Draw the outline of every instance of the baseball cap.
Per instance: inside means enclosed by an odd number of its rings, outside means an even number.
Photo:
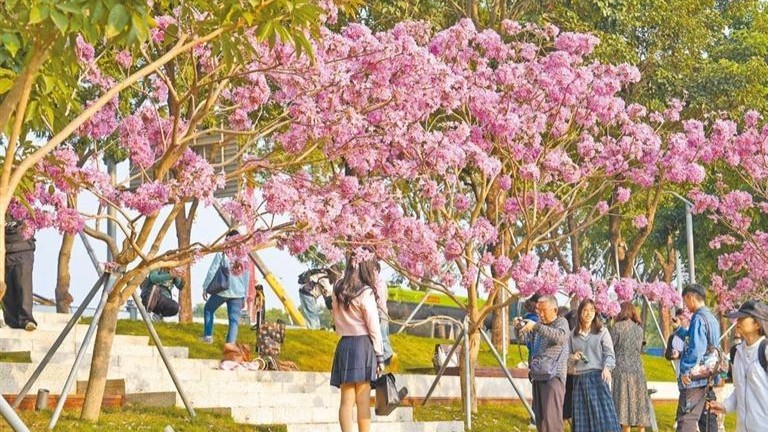
[[[750,316],[758,320],[764,321],[768,321],[768,305],[762,302],[750,300],[743,303],[738,310],[725,314],[727,317],[732,319]]]

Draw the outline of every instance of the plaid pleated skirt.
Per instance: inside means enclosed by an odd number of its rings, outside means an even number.
[[[572,399],[572,432],[620,432],[620,428],[610,388],[602,379],[601,370],[595,370],[574,376]]]
[[[343,383],[371,382],[375,381],[377,377],[377,363],[373,345],[368,335],[363,335],[359,336],[343,336],[337,345],[333,360],[330,384],[339,388]]]

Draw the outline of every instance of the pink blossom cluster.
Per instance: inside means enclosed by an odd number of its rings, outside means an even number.
[[[471,286],[478,282],[491,287],[490,270],[500,279],[512,278],[524,293],[561,291],[565,283],[578,295],[594,295],[587,272],[567,277],[556,262],[539,262],[531,253],[512,258],[487,255],[503,231],[534,247],[547,225],[543,221],[574,210],[573,203],[594,207],[596,216],[605,216],[612,206],[629,202],[633,188],[645,188],[660,182],[696,184],[703,180],[703,153],[712,152],[701,128],[680,122],[681,103],[673,100],[659,117],[668,127],[659,129],[648,117],[648,109],[636,104],[627,106],[619,91],[640,78],[637,69],[627,65],[608,65],[585,60],[598,42],[593,36],[559,32],[557,28],[505,22],[503,31],[517,36],[511,42],[492,30],[477,30],[468,19],[434,35],[423,24],[403,23],[378,34],[356,23],[337,33],[325,32],[315,46],[315,63],[299,59],[288,67],[281,47],[264,57],[282,66],[265,74],[273,89],[273,99],[286,107],[293,121],[275,136],[275,144],[289,153],[299,153],[318,142],[329,163],[347,168],[346,176],[330,176],[312,171],[272,175],[264,188],[268,211],[287,215],[301,227],[282,241],[293,252],[302,252],[311,245],[339,257],[338,248],[371,243],[380,257],[394,261],[412,275]],[[495,182],[500,193],[492,215],[489,208],[482,188]],[[586,198],[611,194],[617,178],[623,178],[614,200],[591,202]],[[640,229],[649,225],[648,217],[640,215],[633,221]],[[578,136],[576,143],[562,137]]]
[[[718,298],[718,305],[723,311],[732,308],[745,299],[768,299],[768,253],[768,234],[753,222],[768,215],[768,190],[764,184],[768,174],[768,127],[756,111],[747,111],[741,124],[728,119],[719,118],[712,123],[708,138],[710,146],[705,156],[709,162],[728,171],[737,172],[741,181],[740,187],[735,189],[721,181],[715,182],[714,188],[693,190],[689,195],[694,204],[693,211],[714,220],[724,230],[709,241],[709,246],[719,252],[718,261],[719,275],[713,276],[712,287]]]
[[[539,260],[534,251],[545,240],[553,222],[562,220],[566,212],[583,209],[600,217],[631,199],[634,190],[660,183],[697,184],[703,180],[703,165],[728,155],[717,147],[731,141],[734,148],[750,143],[725,122],[716,123],[707,136],[702,122],[680,121],[681,103],[673,100],[660,114],[637,104],[629,105],[621,98],[622,88],[639,80],[639,71],[630,65],[608,65],[586,59],[599,41],[591,35],[561,33],[556,27],[504,22],[505,37],[492,30],[477,30],[469,19],[433,35],[426,23],[402,23],[387,31],[375,33],[361,24],[350,24],[338,33],[323,29],[321,39],[313,42],[314,58],[297,57],[292,45],[278,43],[273,49],[251,37],[253,56],[242,61],[248,73],[229,81],[216,105],[216,121],[233,131],[250,131],[263,112],[279,113],[289,119],[264,145],[290,157],[315,148],[324,156],[322,164],[296,167],[285,171],[263,170],[262,207],[247,192],[224,206],[235,220],[253,230],[262,210],[291,219],[294,229],[278,239],[278,245],[299,254],[314,246],[331,261],[343,260],[345,250],[367,248],[414,277],[432,279],[447,286],[494,288],[496,281],[513,280],[523,294],[564,292],[596,299],[604,313],[616,311],[617,301],[643,289],[663,302],[671,296],[622,279],[612,285],[592,279],[587,269],[567,275],[555,261]],[[97,140],[114,133],[145,181],[137,190],[115,189],[93,163],[78,169],[68,162],[57,172],[51,162],[49,179],[63,190],[68,178],[105,200],[149,216],[165,205],[196,197],[208,202],[224,180],[205,160],[188,150],[179,156],[168,179],[152,179],[153,169],[188,132],[185,121],[174,122],[162,105],[169,91],[159,76],[150,76],[144,84],[151,98],[132,112],[121,116],[116,105],[105,109],[80,132]],[[212,73],[218,61],[210,45],[200,44],[191,56],[203,73]],[[504,235],[528,252],[512,255],[490,253]],[[160,17],[151,37],[160,46],[176,17]],[[88,76],[95,88],[108,88],[110,78],[96,69]],[[746,200],[735,194],[723,200],[744,213]],[[131,57],[120,52],[115,60],[125,70]],[[640,214],[633,222],[640,229],[651,223]],[[739,161],[751,159],[743,149],[735,151]],[[92,57],[84,44],[79,48],[84,61]],[[324,1],[330,20],[336,10]]]

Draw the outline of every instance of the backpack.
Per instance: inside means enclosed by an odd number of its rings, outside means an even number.
[[[768,371],[768,359],[766,359],[766,349],[768,345],[768,341],[764,338],[760,343],[759,347],[758,348],[758,359],[760,364],[767,373]]]
[[[310,280],[311,277],[319,273],[327,273],[327,270],[323,268],[318,268],[320,269],[310,269],[300,274],[298,278],[298,283],[299,285],[303,285],[307,284]]]

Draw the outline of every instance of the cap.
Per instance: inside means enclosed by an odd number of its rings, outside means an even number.
[[[736,311],[725,314],[727,317],[732,319],[750,316],[758,320],[764,321],[768,321],[768,305],[762,302],[750,300],[742,304],[740,308]]]
[[[682,295],[684,296],[688,293],[695,293],[699,295],[704,298],[706,298],[706,291],[705,289],[702,285],[694,283],[693,284],[689,284],[684,287],[682,291]]]

